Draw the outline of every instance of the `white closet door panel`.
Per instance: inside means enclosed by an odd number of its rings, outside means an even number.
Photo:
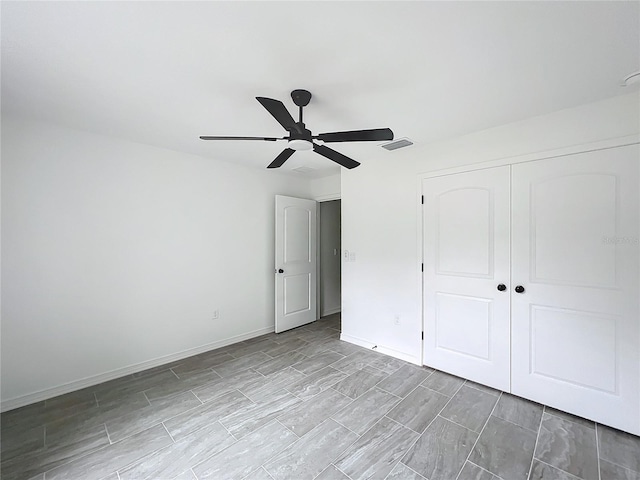
[[[509,166],[426,179],[423,183],[424,205],[423,211],[424,239],[424,364],[503,390],[509,390],[509,262]],[[506,284],[507,290],[497,291],[498,284]]]
[[[512,292],[512,393],[634,433],[640,433],[640,337],[638,301],[639,291],[639,181],[638,166],[640,155],[638,146],[623,147],[516,165],[512,169],[512,287],[523,285],[524,293]]]

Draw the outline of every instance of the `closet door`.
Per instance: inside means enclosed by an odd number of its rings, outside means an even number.
[[[638,299],[639,293],[639,148],[635,145],[516,165],[512,166],[512,393],[637,434],[640,434],[640,339]]]
[[[509,166],[425,179],[422,186],[424,197],[423,216],[424,304],[424,364],[466,378],[503,390],[509,390],[510,335],[509,316]]]

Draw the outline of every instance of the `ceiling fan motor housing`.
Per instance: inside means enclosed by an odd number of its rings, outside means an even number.
[[[299,107],[303,107],[308,105],[312,96],[312,95],[309,91],[301,89],[296,89],[291,92],[291,96],[293,101],[295,105]]]

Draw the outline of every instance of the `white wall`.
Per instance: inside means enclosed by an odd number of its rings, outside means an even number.
[[[341,305],[341,213],[340,200],[335,200],[318,203],[320,220],[319,239],[320,297],[320,315],[324,316],[339,312]]]
[[[393,152],[383,152],[374,158],[370,158],[357,169],[342,172],[342,248],[356,253],[356,262],[343,262],[342,277],[342,338],[369,347],[376,345],[379,350],[416,363],[421,361],[421,334],[422,328],[421,295],[419,209],[419,176],[425,172],[536,153],[637,134],[640,130],[640,97],[635,93],[546,115],[437,143],[422,146],[416,145]],[[400,315],[400,325],[393,324],[395,315]]]
[[[333,175],[310,180],[310,198],[320,201],[328,200],[332,200],[340,198],[341,188],[341,176],[340,173]]]
[[[274,252],[274,194],[309,197],[309,180],[263,171],[49,125],[2,118],[2,392],[3,410],[182,356],[274,330],[273,256]],[[220,319],[212,320],[213,309],[220,309]]]

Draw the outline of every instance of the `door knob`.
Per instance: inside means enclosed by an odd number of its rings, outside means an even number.
[[[515,287],[515,292],[518,293],[524,293],[525,289],[523,286],[519,285]]]
[[[280,268],[279,270],[278,268],[278,273],[284,273],[284,270]]]
[[[505,291],[507,287],[504,284],[500,284],[497,286],[497,290],[500,291]]]

